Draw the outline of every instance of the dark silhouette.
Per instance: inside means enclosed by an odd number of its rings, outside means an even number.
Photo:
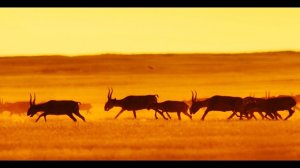
[[[120,112],[115,116],[115,119],[122,113],[126,110],[129,111],[133,111],[134,118],[136,119],[136,111],[139,110],[145,109],[150,110],[150,105],[156,103],[157,103],[157,99],[158,95],[151,95],[133,96],[128,96],[120,100],[115,99],[117,98],[112,99],[111,97],[113,92],[113,90],[109,90],[108,95],[108,100],[105,105],[104,108],[105,111],[109,111],[112,108],[116,106],[122,108]],[[158,112],[163,116],[163,118],[167,120],[167,119],[163,114],[162,112]]]
[[[26,115],[26,113],[30,105],[28,102],[29,101],[25,101],[9,102],[3,102],[1,99],[0,104],[0,113],[4,112],[6,111],[10,113],[10,116],[14,114],[21,115]],[[92,107],[92,105],[88,103],[81,103],[80,106],[80,111],[85,110],[89,114]]]
[[[271,97],[273,98],[266,99],[263,101],[254,101],[247,106],[245,110],[247,111],[250,109],[256,108],[261,110],[262,111],[266,112],[266,114],[265,116],[269,115],[270,116],[274,115],[275,116],[271,118],[274,119],[274,117],[277,121],[278,117],[281,119],[283,118],[278,114],[278,111],[282,111],[287,110],[289,111],[289,115],[283,120],[286,120],[292,116],[295,111],[292,109],[293,107],[297,108],[296,106],[296,102],[294,98],[289,96],[282,96],[280,97]]]
[[[27,113],[28,116],[33,117],[37,112],[42,111],[43,113],[37,118],[36,123],[43,115],[46,123],[46,116],[49,115],[68,115],[75,123],[77,120],[73,115],[73,113],[79,117],[84,121],[85,121],[85,119],[79,112],[79,106],[80,102],[78,102],[70,100],[61,100],[59,101],[55,100],[51,100],[45,103],[35,104],[35,94],[32,102],[32,97],[30,93],[30,106]]]
[[[266,112],[264,108],[262,107],[261,106],[266,99],[264,98],[258,98],[252,97],[248,96],[250,97],[246,97],[243,99],[244,103],[244,108],[245,112],[249,117],[250,120],[252,118],[257,119],[254,114],[254,112],[258,112],[264,121],[265,118],[270,120],[271,119],[267,117],[269,116],[272,119],[274,119],[275,115],[281,118],[281,117],[277,112],[276,114],[268,113]],[[265,114],[264,116],[263,112],[267,113]]]
[[[243,104],[243,99],[239,97],[223,96],[221,96],[217,95],[210,98],[208,98],[202,101],[197,101],[197,92],[195,92],[195,96],[192,91],[192,104],[190,108],[190,114],[195,114],[199,109],[203,107],[207,107],[201,119],[202,120],[206,119],[205,118],[205,117],[209,111],[222,111],[224,112],[229,111],[233,111],[233,113],[232,115],[227,118],[230,119],[238,112],[240,112],[240,119],[242,119],[243,114],[244,114],[242,106]]]
[[[180,117],[181,112],[187,116],[191,119],[192,119],[192,116],[188,114],[188,110],[189,106],[184,102],[180,101],[165,101],[163,102],[151,104],[150,108],[151,108],[155,110],[155,118],[158,119],[157,114],[157,112],[161,111],[162,113],[165,112],[166,112],[170,120],[171,118],[171,116],[167,113],[170,112],[177,112],[178,119],[181,120],[181,115]]]

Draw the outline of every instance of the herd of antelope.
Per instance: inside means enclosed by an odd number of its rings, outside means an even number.
[[[264,99],[264,98],[247,97],[243,98],[239,97],[223,96],[216,95],[206,99],[202,101],[197,100],[197,92],[192,92],[192,104],[189,108],[188,104],[182,101],[178,101],[170,100],[162,102],[157,102],[158,95],[129,96],[119,100],[111,98],[113,90],[109,90],[108,95],[108,99],[104,107],[105,111],[109,111],[112,107],[121,107],[121,111],[115,116],[115,119],[122,113],[126,110],[134,112],[133,113],[135,119],[137,110],[145,109],[149,110],[151,109],[155,111],[155,118],[158,119],[157,114],[158,112],[165,120],[169,120],[163,115],[164,111],[168,116],[170,120],[171,118],[168,112],[173,112],[177,113],[178,119],[181,120],[181,112],[187,116],[192,120],[192,115],[196,113],[200,108],[207,107],[201,119],[204,120],[209,111],[219,111],[223,112],[232,111],[232,114],[227,118],[230,119],[235,116],[239,117],[241,121],[245,116],[248,120],[252,118],[257,119],[254,114],[254,112],[258,112],[261,115],[262,119],[278,120],[278,118],[283,119],[281,115],[277,112],[287,110],[290,114],[283,120],[286,120],[292,116],[295,111],[294,108],[300,109],[296,106],[296,102],[294,98],[289,96],[283,96],[268,98]],[[188,110],[190,113],[189,115]]]
[[[118,100],[112,97],[113,89],[108,90],[107,102],[105,103],[104,110],[108,111],[114,107],[121,107],[120,112],[114,117],[116,118],[125,111],[132,111],[135,119],[136,119],[136,111],[144,109],[155,111],[154,115],[157,120],[157,112],[166,120],[171,119],[169,112],[177,113],[178,120],[181,120],[181,112],[192,120],[192,115],[196,113],[202,108],[207,107],[201,119],[204,120],[209,111],[217,111],[226,112],[230,111],[233,113],[227,118],[230,119],[237,115],[241,121],[243,118],[250,119],[257,119],[253,112],[256,112],[264,119],[274,120],[283,119],[282,116],[277,112],[286,110],[290,113],[284,119],[285,121],[292,116],[295,111],[295,108],[300,109],[296,106],[296,102],[294,98],[290,96],[284,96],[261,98],[257,98],[249,96],[244,98],[238,97],[216,95],[201,101],[197,99],[197,92],[192,92],[192,103],[190,107],[186,102],[182,101],[169,100],[162,102],[158,102],[158,95],[132,95]],[[81,106],[81,103],[73,100],[51,100],[47,102],[38,104],[35,103],[36,97],[32,98],[31,93],[29,102],[18,102],[18,105],[27,106],[27,116],[33,117],[38,112],[42,112],[36,120],[36,122],[43,116],[46,123],[46,115],[67,115],[75,122],[78,120],[72,115],[74,114],[85,121],[85,117],[80,114],[79,109],[84,107],[90,109],[92,105],[86,104],[85,106]],[[1,102],[0,110],[6,109],[7,110],[15,104],[6,103]],[[16,110],[16,108],[14,109],[10,108],[10,110]],[[167,114],[168,118],[163,114]]]

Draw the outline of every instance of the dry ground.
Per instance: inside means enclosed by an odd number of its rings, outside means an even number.
[[[96,121],[81,122],[75,123],[62,117],[55,117],[50,119],[47,123],[42,122],[36,123],[28,119],[17,121],[2,121],[0,131],[1,135],[0,140],[0,154],[1,160],[55,160],[60,159],[67,160],[71,159],[80,160],[183,160],[300,160],[300,124],[299,120],[287,121],[243,121],[209,120],[204,122],[197,120],[192,121],[186,120],[181,121],[175,120],[168,121],[143,118],[135,120],[126,117],[118,120],[106,119],[100,119]]]
[[[207,115],[206,121],[200,121],[203,109],[198,112],[191,121],[184,115],[182,121],[177,120],[176,114],[172,114],[173,120],[167,121],[154,119],[154,112],[144,110],[137,113],[138,120],[133,120],[132,112],[125,112],[116,120],[112,120],[120,109],[114,108],[108,112],[103,111],[107,96],[107,88],[111,86],[114,90],[113,97],[122,98],[128,95],[149,94],[159,94],[159,101],[170,100],[191,100],[191,90],[197,90],[199,98],[217,95],[247,96],[251,94],[260,97],[265,95],[265,91],[270,91],[272,95],[295,95],[300,93],[300,54],[295,52],[280,52],[276,53],[230,54],[211,55],[207,54],[127,55],[112,55],[69,57],[52,56],[48,57],[32,57],[0,58],[0,74],[1,78],[0,87],[1,99],[9,102],[29,100],[29,93],[37,93],[37,103],[46,101],[50,99],[70,99],[93,104],[91,114],[82,113],[88,120],[84,124],[79,118],[76,124],[66,116],[49,116],[46,124],[42,118],[38,123],[33,122],[38,116],[31,118],[26,116],[26,110],[22,116],[15,115],[11,116],[6,112],[0,115],[0,160],[44,159],[121,160],[133,159],[137,160],[162,159],[166,160],[197,159],[238,160],[253,159],[286,159],[291,160],[300,159],[300,115],[298,110],[289,121],[253,121],[225,120],[231,113],[224,113],[212,112]],[[282,112],[283,116],[287,116],[287,112]]]

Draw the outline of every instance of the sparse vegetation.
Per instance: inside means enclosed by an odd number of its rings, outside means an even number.
[[[152,118],[143,118],[135,120],[130,117],[116,120],[108,119],[99,119],[96,121],[74,123],[66,117],[48,117],[48,123],[40,122],[35,124],[33,120],[25,119],[22,121],[1,120],[0,155],[1,160],[54,160],[58,159],[69,160],[69,159],[84,160],[170,160],[174,159],[179,160],[224,160],[283,160],[300,160],[300,143],[300,124],[299,120],[286,122],[280,121],[239,121],[213,120],[202,122],[198,120],[187,120],[179,121],[175,119],[170,121],[160,120],[156,120]]]

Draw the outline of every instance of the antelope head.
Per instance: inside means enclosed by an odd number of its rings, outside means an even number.
[[[107,111],[108,111],[112,108],[114,107],[114,103],[116,99],[112,99],[111,97],[113,92],[113,89],[109,90],[111,89],[108,89],[108,94],[107,98],[108,98],[107,102],[105,104],[104,110]]]
[[[38,111],[36,108],[35,102],[36,98],[35,94],[34,93],[34,98],[32,101],[32,97],[30,93],[30,103],[29,101],[30,105],[30,106],[27,113],[27,116],[33,117]]]
[[[197,93],[195,90],[195,95],[192,91],[192,104],[189,110],[190,112],[190,114],[195,114],[199,109],[200,108],[202,107],[202,102],[201,101],[197,101]]]

